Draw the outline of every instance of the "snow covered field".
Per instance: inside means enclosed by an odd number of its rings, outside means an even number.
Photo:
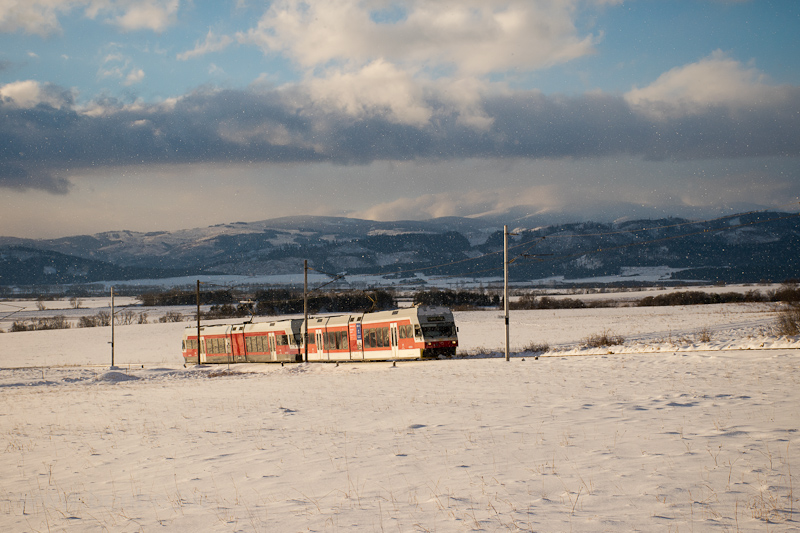
[[[0,334],[0,530],[9,531],[174,531],[800,531],[793,475],[800,467],[800,339],[771,336],[775,307],[763,304],[683,307],[520,311],[511,313],[512,361],[502,359],[503,322],[498,311],[455,313],[464,359],[389,363],[183,366],[179,350],[183,322],[116,326],[115,369],[110,369],[110,327]],[[605,332],[625,337],[624,345],[592,349],[581,346],[587,336]],[[538,359],[521,349],[532,343],[548,343],[552,350]],[[64,310],[71,315],[92,310]],[[164,310],[149,311],[151,320]]]

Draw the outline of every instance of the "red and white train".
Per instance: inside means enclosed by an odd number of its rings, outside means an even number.
[[[308,361],[349,361],[433,358],[443,355],[455,355],[458,344],[457,329],[450,309],[442,307],[417,307],[389,311],[308,318]],[[198,331],[196,325],[185,328],[182,345],[182,353],[186,363],[299,362],[304,360],[306,349],[303,343],[304,322],[303,318],[254,323],[208,325],[200,327],[200,352],[198,360]]]

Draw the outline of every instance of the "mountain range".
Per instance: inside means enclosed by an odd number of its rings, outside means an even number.
[[[372,274],[397,279],[423,274],[475,278],[503,276],[503,227],[497,219],[448,217],[422,221],[383,222],[348,218],[302,216],[251,222],[237,222],[187,230],[152,232],[115,231],[54,239],[27,239],[0,236],[0,286],[30,286],[169,277],[205,274],[274,275],[302,272],[304,259],[317,271],[332,274]],[[509,217],[509,278],[514,281],[530,281],[556,277],[565,280],[625,276],[636,282],[633,271],[648,267],[667,267],[674,281],[737,282],[782,281],[800,277],[800,214],[758,211],[701,221],[672,218],[546,224],[527,216]]]

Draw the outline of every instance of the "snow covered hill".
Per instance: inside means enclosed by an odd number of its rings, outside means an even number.
[[[142,233],[119,231],[49,240],[0,239],[0,285],[34,285],[47,283],[47,271],[63,281],[88,283],[112,279],[131,279],[137,275],[131,270],[109,278],[111,269],[148,269],[151,277],[210,274],[257,276],[297,274],[306,260],[318,271],[334,274],[393,276],[419,273],[457,278],[487,278],[502,274],[503,226],[478,218],[445,218],[426,221],[381,222],[331,217],[293,217],[248,223],[240,222],[172,232]],[[701,222],[673,219],[622,221],[614,223],[578,223],[528,227],[519,219],[509,243],[513,260],[510,273],[514,281],[624,277],[626,272],[646,268],[662,268],[672,272],[664,281],[697,280],[735,282],[781,281],[800,277],[800,218],[797,214],[758,212]],[[10,252],[20,246],[29,251],[42,250],[27,263],[17,261]],[[72,266],[77,260],[97,262],[98,269],[76,269]],[[53,252],[77,259],[56,261]],[[636,282],[629,274],[625,281]]]

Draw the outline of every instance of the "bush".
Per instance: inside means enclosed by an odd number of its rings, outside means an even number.
[[[664,306],[697,305],[731,303],[764,302],[768,298],[758,291],[751,290],[745,293],[730,292],[722,293],[708,293],[701,291],[694,291],[676,292],[654,296],[649,296],[642,299],[638,302],[638,306]]]
[[[585,346],[595,348],[617,345],[622,345],[625,339],[621,336],[611,335],[608,331],[604,331],[602,334],[595,334],[585,338],[583,342]]]
[[[780,311],[776,324],[776,333],[779,335],[794,336],[800,334],[800,305],[789,305]]]
[[[159,318],[159,323],[174,323],[183,321],[183,315],[178,312],[169,311],[163,316]]]
[[[789,303],[796,302],[800,302],[800,288],[794,284],[785,284],[775,291],[770,291],[768,295],[769,301],[776,302],[785,302]]]
[[[443,290],[433,290],[429,291],[421,291],[414,294],[413,299],[413,305],[430,305],[443,306],[452,308],[471,309],[479,307],[499,307],[501,301],[498,294],[491,295],[479,292]]]
[[[99,326],[97,316],[81,316],[78,321],[77,327],[82,328],[86,328],[95,327]]]
[[[549,344],[545,343],[540,343],[532,342],[523,348],[523,352],[540,353],[544,353],[550,350]]]
[[[531,294],[525,294],[517,302],[509,302],[509,309],[516,310],[551,309],[581,309],[587,307],[586,303],[582,300],[570,298],[555,298],[544,296],[537,298]]]
[[[71,325],[64,315],[56,315],[58,316],[40,318],[32,322],[22,321],[15,321],[10,330],[11,332],[32,331],[46,330],[65,329],[69,329]]]

